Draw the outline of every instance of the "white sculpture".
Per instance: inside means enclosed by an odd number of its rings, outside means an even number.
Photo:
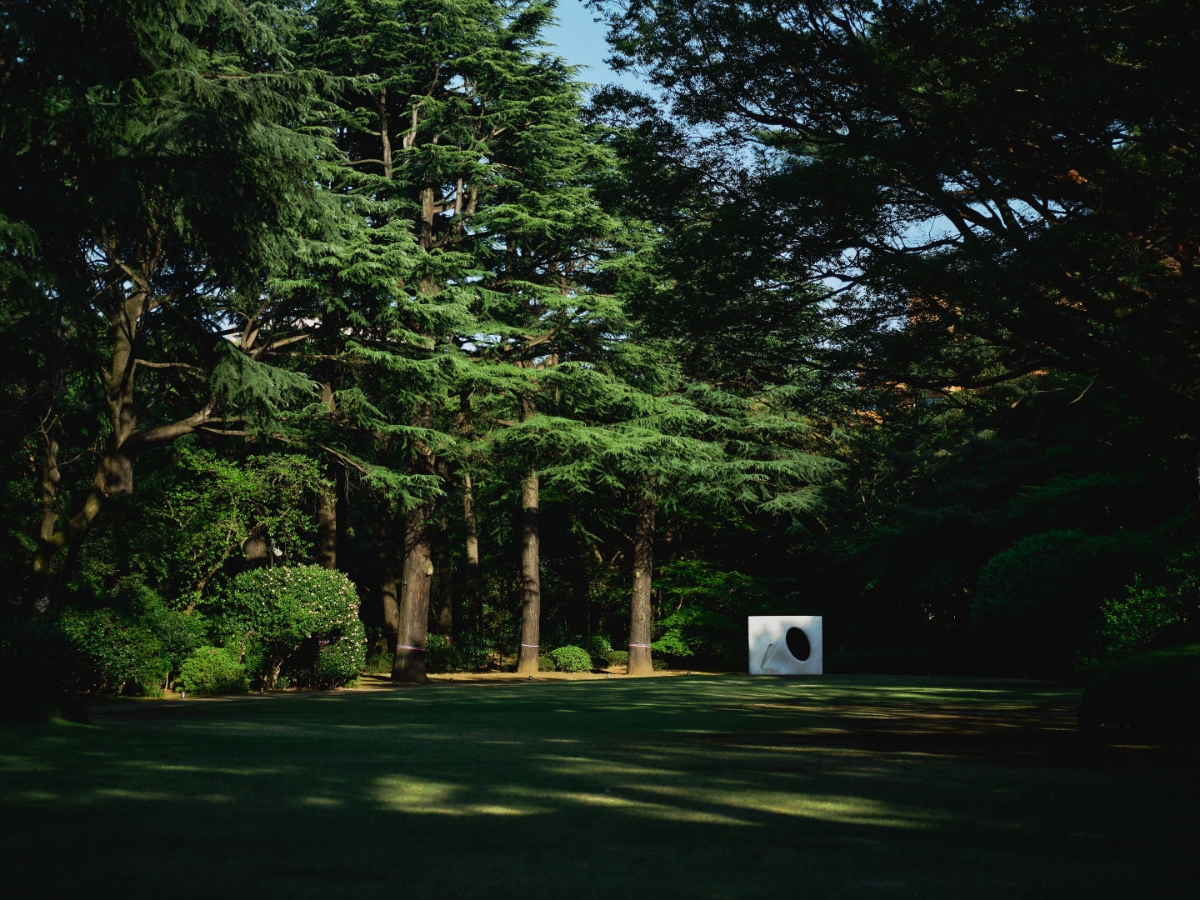
[[[823,673],[822,616],[749,616],[749,674],[754,675],[814,675]]]

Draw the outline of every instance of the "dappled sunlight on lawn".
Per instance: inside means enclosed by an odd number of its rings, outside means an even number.
[[[616,682],[606,680],[279,695],[234,702],[181,704],[170,715],[138,720],[136,708],[100,725],[52,723],[9,731],[0,754],[0,819],[11,836],[0,860],[19,871],[23,850],[69,840],[86,866],[117,879],[144,870],[208,896],[235,882],[244,895],[322,896],[322,879],[350,880],[356,893],[389,889],[390,860],[406,868],[408,889],[440,896],[508,897],[520,883],[545,892],[740,898],[749,884],[777,886],[804,870],[808,896],[864,897],[958,893],[977,897],[1056,896],[1097,884],[1110,893],[1145,885],[1146,870],[1168,887],[1178,873],[1163,857],[1180,850],[1200,791],[1194,752],[1120,750],[1083,744],[1070,723],[1076,692],[1040,685],[924,679],[837,678],[801,680],[698,677]],[[173,851],[162,856],[125,835],[167,835]]]
[[[414,777],[395,775],[378,779],[375,794],[376,799],[387,810],[417,815],[492,816],[530,815],[549,811],[546,807],[501,805],[493,803],[473,803],[468,801],[468,792],[459,786],[449,783],[441,783]]]

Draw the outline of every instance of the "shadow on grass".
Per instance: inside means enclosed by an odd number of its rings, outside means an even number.
[[[579,896],[742,897],[763,892],[820,897],[996,897],[1176,895],[1190,882],[1191,824],[1200,786],[1194,750],[1105,747],[1082,741],[1074,728],[1076,692],[1002,682],[849,676],[808,681],[711,678],[484,686],[274,697],[194,704],[177,717],[86,726],[61,723],[11,730],[0,736],[0,798],[6,883],[23,890],[56,891],[85,883],[103,895],[166,890],[173,896],[322,896],[332,890],[474,897],[559,893]],[[56,863],[70,846],[71,866]]]

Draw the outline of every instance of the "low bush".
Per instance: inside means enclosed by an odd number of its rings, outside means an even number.
[[[494,641],[484,633],[467,632],[456,636],[455,642],[459,657],[461,666],[464,670],[471,671],[486,669],[489,665],[496,650]]]
[[[627,666],[629,655],[628,651],[613,650],[607,654],[607,666],[612,667]]]
[[[607,636],[598,634],[588,638],[585,648],[588,652],[595,666],[599,668],[603,668],[609,665],[608,657],[612,650],[611,643]]]
[[[172,610],[162,605],[144,611],[143,618],[160,644],[160,656],[166,662],[169,674],[168,681],[177,676],[183,664],[194,651],[207,644],[206,625],[201,616]]]
[[[394,658],[394,654],[389,649],[389,640],[385,631],[377,626],[367,629],[367,646],[363,669],[363,674],[380,675],[390,674]]]
[[[667,670],[669,666],[666,660],[658,658],[652,658],[652,666],[654,671],[660,671]]]
[[[471,632],[455,635],[451,644],[443,636],[430,633],[427,637],[426,671],[432,673],[468,671],[476,671],[487,668],[495,651],[495,644],[490,638],[482,634]]]
[[[366,657],[363,670],[364,674],[377,675],[391,675],[395,655],[373,647]]]
[[[457,648],[454,643],[448,642],[443,635],[429,633],[426,642],[425,666],[427,672],[435,673],[456,672],[461,668],[461,661]]]
[[[77,689],[88,692],[148,695],[156,694],[169,672],[170,664],[160,641],[144,622],[111,609],[105,607],[90,610],[70,609],[63,612],[58,624],[73,649],[74,668],[73,677]]]
[[[316,640],[316,652],[315,663],[311,669],[313,676],[309,686],[319,689],[332,689],[350,684],[358,679],[365,666],[366,643],[364,626],[355,614],[354,620],[325,639]]]
[[[1143,653],[1119,662],[1100,674],[1084,692],[1080,705],[1079,720],[1081,729],[1092,732],[1102,729],[1128,730],[1172,737],[1200,737],[1200,644]]]
[[[249,683],[245,668],[239,661],[235,652],[222,648],[205,646],[197,649],[182,663],[175,682],[178,689],[199,694],[236,694],[248,691]]]
[[[592,666],[591,656],[583,649],[577,646],[567,645],[553,650],[549,655],[558,670],[569,673],[589,671]]]
[[[557,666],[553,659],[547,656],[538,657],[538,671],[540,672],[544,671],[548,672],[557,671]]]

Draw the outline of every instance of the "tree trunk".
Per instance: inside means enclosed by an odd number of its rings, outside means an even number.
[[[392,683],[428,683],[425,665],[431,578],[434,570],[431,555],[431,520],[434,513],[434,502],[427,502],[413,508],[405,515],[404,536],[404,556],[399,608],[397,643],[392,672]],[[419,443],[412,471],[422,474],[434,475],[436,461],[431,450]],[[429,427],[432,421],[432,406],[423,402],[410,422],[414,427]]]
[[[338,523],[336,489],[321,494],[317,516],[317,539],[316,558],[317,564],[326,569],[335,569],[337,565]]]
[[[463,495],[466,541],[466,554],[467,562],[469,615],[473,631],[478,634],[482,628],[481,572],[476,520],[475,516],[472,479],[469,472],[463,472]]]
[[[427,683],[425,660],[429,610],[430,586],[432,573],[430,521],[433,513],[433,503],[427,503],[411,509],[405,517],[405,553],[402,571],[402,586],[399,607],[397,644],[392,673],[393,683]]]
[[[381,86],[379,96],[381,151],[381,156],[385,178],[391,181],[393,174],[393,164],[387,107],[387,88]]]
[[[317,536],[316,561],[321,567],[332,570],[337,568],[337,552],[340,538],[344,531],[344,522],[339,522],[339,512],[344,513],[344,503],[341,498],[344,493],[346,475],[343,467],[336,462],[330,461],[328,469],[329,478],[334,484],[334,488],[321,494],[317,515]],[[321,401],[328,409],[332,416],[337,410],[331,384],[324,383],[321,390]]]
[[[378,548],[380,568],[380,586],[384,633],[388,644],[388,650],[394,654],[399,626],[399,602],[394,567],[395,546],[393,517],[390,505],[385,503],[380,511]]]
[[[452,575],[452,566],[450,556],[447,511],[443,505],[439,515],[437,537],[437,562],[436,566],[437,584],[437,599],[434,616],[437,633],[452,640],[454,633],[453,594],[451,579]]]
[[[536,469],[531,467],[523,483],[522,498],[522,552],[521,556],[523,601],[522,606],[522,628],[517,671],[522,674],[532,674],[538,672],[538,645],[540,637],[540,559],[538,514],[539,496],[539,477]]]
[[[55,544],[56,526],[58,522],[58,494],[61,475],[57,461],[58,443],[50,434],[53,422],[44,429],[44,456],[39,465],[38,470],[42,512],[36,547],[32,563],[32,589],[27,614],[37,618],[49,607],[49,585],[50,563],[58,548]]]
[[[653,493],[644,493],[638,497],[633,553],[634,574],[632,591],[631,618],[627,674],[641,676],[654,674],[651,652],[652,626],[652,614],[651,597],[656,504]]]

